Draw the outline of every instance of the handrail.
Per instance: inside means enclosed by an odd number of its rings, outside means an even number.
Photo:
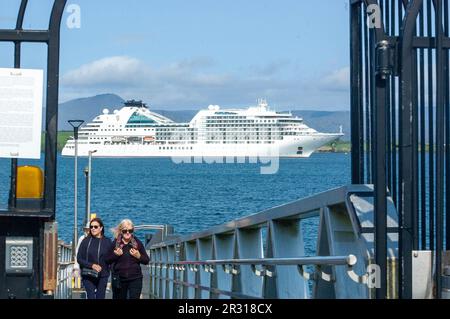
[[[358,259],[353,255],[349,255],[347,256],[333,256],[313,257],[291,258],[275,258],[253,259],[238,259],[216,260],[192,261],[184,261],[162,262],[150,262],[150,264],[181,265],[219,265],[226,264],[251,265],[255,264],[262,265],[341,265],[354,266]]]

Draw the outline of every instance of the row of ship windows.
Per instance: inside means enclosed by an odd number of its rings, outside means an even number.
[[[271,134],[270,132],[265,134],[262,133],[258,134],[243,134],[211,135],[207,135],[206,138],[214,140],[215,139],[223,139],[230,138],[239,139],[237,138],[244,139],[242,138],[248,139],[252,138],[256,139],[260,139],[266,137],[270,139],[288,135],[293,136],[297,135],[294,131],[293,133],[275,134]],[[195,136],[182,136],[170,135],[162,134],[162,136],[157,136],[156,139],[168,139],[170,138],[179,140],[190,139],[194,139]],[[90,137],[89,140],[105,140],[110,139],[105,137]],[[309,132],[304,135],[311,135]]]
[[[273,120],[230,120],[227,119],[223,120],[207,120],[206,123],[245,123],[251,124],[256,123],[277,123],[277,121]]]
[[[250,128],[268,127],[279,128],[284,128],[274,124],[250,125],[232,124],[222,125],[224,124],[206,124],[205,127],[219,127],[226,128],[231,127]]]
[[[229,121],[239,122],[240,120],[243,121],[254,121],[260,123],[268,123],[266,122],[273,123],[277,121],[278,120],[266,119],[261,119],[251,120],[244,116],[209,116],[205,118],[208,120],[209,120]]]
[[[190,150],[188,149],[192,150],[194,148],[192,147],[161,147],[160,145],[159,150],[178,150],[176,149],[181,150]]]
[[[123,129],[102,129],[99,131],[123,131]],[[127,131],[136,131],[136,129],[124,129]],[[144,129],[144,131],[154,131],[154,129]]]
[[[232,141],[206,141],[206,144],[275,144],[275,141],[265,140],[257,140],[249,141],[236,140]]]
[[[246,119],[246,117],[244,116],[208,116],[205,118],[210,119]]]

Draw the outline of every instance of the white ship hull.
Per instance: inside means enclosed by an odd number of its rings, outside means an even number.
[[[340,137],[340,134],[324,134],[307,137],[298,137],[281,141],[277,141],[272,144],[207,144],[203,143],[191,144],[166,144],[162,145],[142,144],[121,144],[105,145],[78,143],[78,156],[84,157],[88,156],[89,151],[97,151],[91,156],[100,157],[282,157],[305,158],[310,157],[313,152],[318,148]],[[62,151],[62,156],[74,156],[75,151],[73,147],[68,149],[67,144]]]

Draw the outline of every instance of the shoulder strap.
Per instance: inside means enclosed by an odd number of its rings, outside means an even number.
[[[89,256],[88,254],[89,248],[91,244],[92,237],[89,237],[89,241],[86,249],[86,258],[87,260],[85,261],[89,262]]]
[[[97,257],[98,264],[100,264],[99,257],[101,247],[102,239],[103,238],[100,238],[98,246],[98,253],[97,255],[98,259]]]

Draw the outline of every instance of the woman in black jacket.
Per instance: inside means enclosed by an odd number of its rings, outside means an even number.
[[[109,266],[106,261],[105,258],[111,249],[112,243],[110,239],[104,236],[104,226],[102,220],[99,218],[93,218],[90,223],[90,231],[87,237],[83,239],[80,245],[77,256],[77,261],[80,266],[83,284],[86,290],[88,299],[105,299],[106,288],[110,272]]]
[[[149,257],[142,243],[138,238],[134,236],[134,227],[132,221],[128,219],[124,219],[118,226],[116,230],[116,238],[106,258],[107,262],[114,265],[113,270],[114,274],[118,276],[119,284],[119,294],[118,299],[139,299],[142,289],[142,281],[143,277],[140,264],[149,264]]]

